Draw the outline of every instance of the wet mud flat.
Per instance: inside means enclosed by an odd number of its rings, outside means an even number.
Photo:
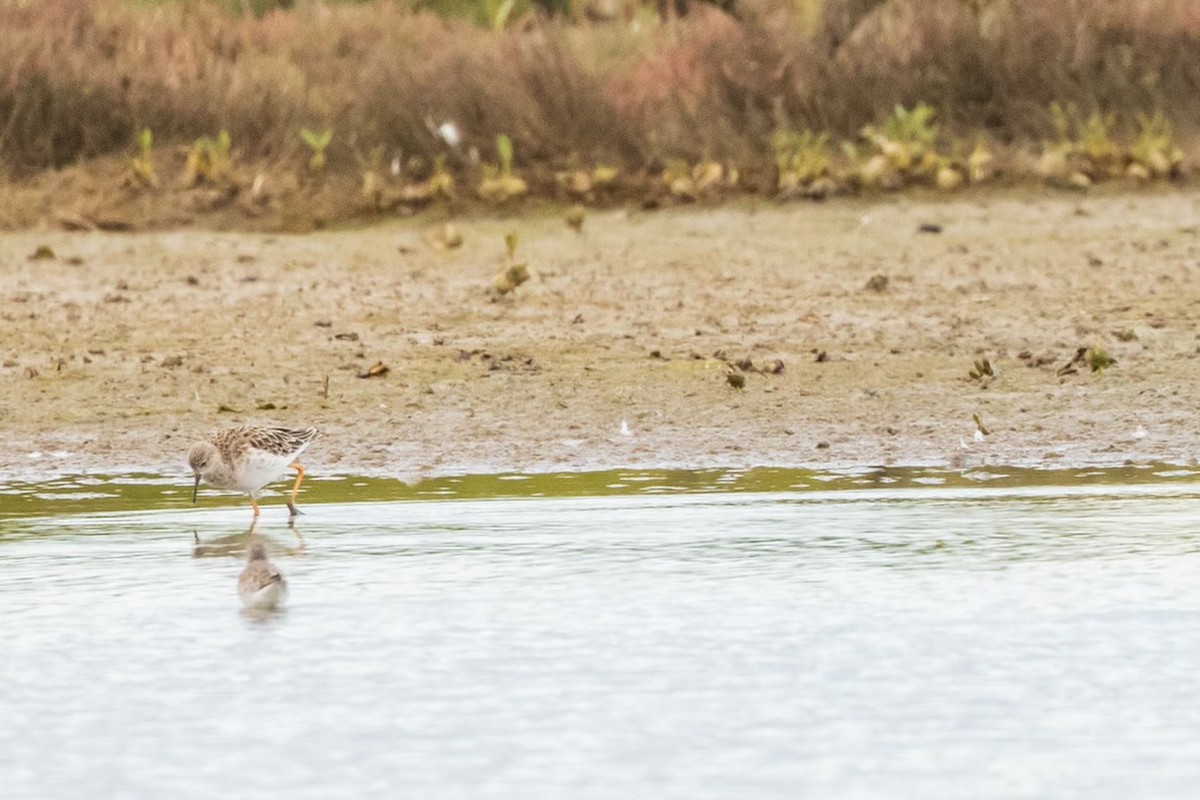
[[[1097,196],[995,191],[948,200],[898,196],[869,201],[590,213],[578,234],[553,210],[515,218],[481,217],[455,220],[462,246],[444,248],[435,217],[295,236],[194,231],[145,234],[22,232],[0,237],[0,427],[6,442],[0,466],[8,475],[184,469],[181,455],[198,432],[246,421],[318,426],[324,434],[308,455],[311,472],[417,476],[640,467],[1018,464],[1044,466],[1192,461],[1197,428],[1200,194],[1188,191]],[[533,275],[512,294],[496,300],[486,287],[510,263],[503,240],[509,232],[519,237],[515,256]]]

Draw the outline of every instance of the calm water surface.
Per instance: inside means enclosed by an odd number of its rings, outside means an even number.
[[[259,528],[291,583],[291,601],[283,613],[252,617],[240,611],[235,591],[249,510],[231,507],[0,519],[0,768],[4,799],[277,797],[552,798],[1194,798],[1200,774],[1200,491],[1188,484],[1137,487],[921,489],[313,504],[299,526],[307,545],[299,551],[278,506],[267,507]]]

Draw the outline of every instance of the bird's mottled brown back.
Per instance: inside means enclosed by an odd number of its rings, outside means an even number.
[[[252,427],[243,429],[248,433],[246,437],[250,445],[254,448],[275,454],[281,455],[297,454],[307,448],[315,438],[318,432],[316,428],[296,429],[290,429],[279,427]]]
[[[315,428],[295,429],[275,427],[240,426],[216,433],[210,440],[220,451],[224,460],[231,464],[239,461],[247,449],[252,447],[269,453],[285,456],[297,455],[309,446],[319,432]]]

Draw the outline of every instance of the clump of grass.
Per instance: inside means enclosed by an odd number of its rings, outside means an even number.
[[[1038,163],[1038,172],[1046,180],[1078,188],[1087,188],[1094,183],[1124,176],[1137,181],[1178,178],[1182,171],[1183,154],[1174,141],[1171,125],[1160,110],[1151,115],[1138,111],[1136,118],[1138,133],[1131,144],[1124,146],[1114,132],[1119,127],[1116,113],[1102,114],[1096,110],[1084,117],[1075,104],[1052,103],[1049,108],[1058,140],[1045,147]]]
[[[1170,123],[1160,110],[1151,115],[1139,112],[1137,116],[1138,133],[1129,151],[1133,163],[1127,169],[1127,174],[1139,179],[1146,178],[1174,179],[1180,177],[1182,172],[1183,153],[1175,141]]]

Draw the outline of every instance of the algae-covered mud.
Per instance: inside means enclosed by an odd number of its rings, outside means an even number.
[[[0,466],[8,475],[179,469],[187,442],[204,430],[245,421],[317,425],[324,435],[308,456],[311,471],[405,476],[640,467],[1020,464],[1038,466],[1190,461],[1196,432],[1197,268],[1200,260],[1200,194],[1176,192],[1103,196],[986,193],[948,201],[913,198],[645,212],[590,212],[578,234],[554,211],[519,219],[487,217],[455,220],[462,246],[446,248],[440,222],[427,218],[378,227],[290,236],[193,232],[150,234],[24,232],[0,237],[0,427],[5,439]],[[494,276],[510,265],[504,238],[517,234],[514,262],[528,265],[531,279],[501,298],[487,292]]]

